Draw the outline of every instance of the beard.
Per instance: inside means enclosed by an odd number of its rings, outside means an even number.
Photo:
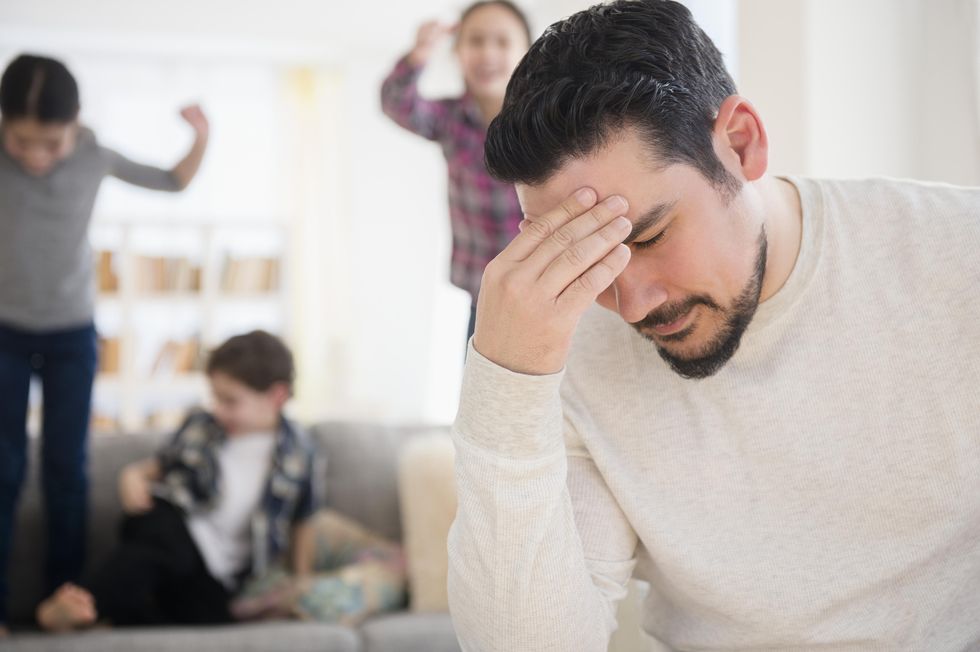
[[[739,346],[742,338],[758,307],[764,276],[767,257],[767,237],[763,226],[757,241],[758,249],[753,273],[742,290],[727,310],[723,308],[708,295],[696,295],[675,303],[662,306],[649,314],[642,320],[631,325],[642,335],[655,344],[661,358],[668,363],[672,370],[684,378],[699,379],[708,377],[716,373],[733,357]],[[679,332],[659,337],[659,341],[648,333],[655,325],[671,323],[682,317],[699,304],[724,316],[722,326],[714,336],[692,354],[682,355],[673,353],[658,342],[684,341],[694,331],[696,323]]]

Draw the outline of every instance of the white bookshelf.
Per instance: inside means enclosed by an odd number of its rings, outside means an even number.
[[[285,224],[275,220],[240,222],[205,220],[98,220],[94,223],[90,238],[97,259],[101,251],[113,252],[118,291],[97,293],[96,324],[101,336],[119,341],[118,370],[114,373],[98,373],[93,396],[93,432],[118,431],[128,432],[172,428],[190,406],[203,403],[208,397],[207,380],[201,370],[207,352],[229,336],[259,327],[281,335],[286,331],[287,300],[286,269],[288,236]],[[200,267],[200,288],[152,290],[146,288],[147,260],[183,261],[183,268]],[[167,341],[184,343],[196,340],[199,344],[195,369],[176,369],[156,364]],[[224,273],[229,260],[250,271],[262,262],[278,270],[268,286],[253,274],[228,287]]]

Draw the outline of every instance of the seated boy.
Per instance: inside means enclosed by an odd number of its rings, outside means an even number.
[[[45,630],[63,631],[103,622],[118,626],[157,624],[212,624],[232,621],[229,605],[233,593],[248,576],[264,574],[273,563],[290,555],[297,562],[292,571],[302,576],[310,573],[312,532],[307,520],[314,513],[313,480],[313,448],[306,438],[281,412],[292,391],[294,372],[292,354],[280,340],[266,332],[256,331],[229,339],[210,355],[207,372],[214,398],[213,413],[193,412],[171,441],[155,457],[128,465],[120,475],[119,488],[124,512],[120,542],[105,563],[79,585],[65,584],[40,605],[35,615]]]

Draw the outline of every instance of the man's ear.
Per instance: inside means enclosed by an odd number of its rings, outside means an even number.
[[[726,98],[719,108],[712,132],[713,142],[716,154],[729,171],[735,174],[737,169],[742,173],[737,175],[748,181],[756,181],[764,175],[768,166],[768,138],[760,116],[750,102],[738,95],[733,95]]]

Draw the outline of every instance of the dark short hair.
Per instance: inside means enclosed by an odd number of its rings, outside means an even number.
[[[525,13],[514,3],[509,0],[480,0],[471,4],[463,11],[459,20],[459,24],[462,25],[470,15],[477,10],[487,6],[499,6],[509,11],[516,17],[523,27],[529,45],[532,41],[531,30],[530,23]]]
[[[295,374],[293,356],[287,346],[277,337],[263,330],[256,330],[248,333],[232,337],[211,352],[206,367],[207,375],[221,372],[257,391],[266,391],[277,383],[284,383],[292,390]]]
[[[725,67],[720,52],[695,22],[688,8],[669,0],[618,0],[613,3],[593,6],[549,27],[531,47],[509,81],[502,111],[489,127],[484,155],[489,172],[502,181],[532,184],[542,183],[571,159],[589,155],[601,148],[613,134],[624,128],[636,128],[658,163],[689,163],[719,188],[737,189],[738,184],[713,151],[711,132],[716,114],[723,100],[737,91],[734,82]]]
[[[78,116],[80,106],[78,86],[73,76],[61,62],[51,58],[22,54],[16,58],[7,66],[0,81],[0,112],[5,119],[33,118],[42,123],[66,123],[74,121]]]

